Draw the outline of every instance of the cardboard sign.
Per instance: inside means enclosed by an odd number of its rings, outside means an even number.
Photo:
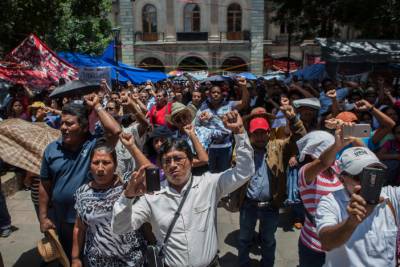
[[[106,80],[109,86],[111,86],[111,68],[109,67],[85,67],[79,69],[79,79],[83,81],[91,82],[96,83],[100,83],[101,80],[104,79]]]

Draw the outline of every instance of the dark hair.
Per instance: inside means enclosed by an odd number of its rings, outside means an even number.
[[[88,110],[84,105],[80,104],[72,103],[70,103],[63,106],[62,110],[62,114],[65,115],[70,115],[75,116],[78,118],[78,122],[81,127],[83,129],[89,126],[89,119],[88,121],[89,114]]]
[[[97,139],[93,149],[90,156],[90,160],[92,160],[94,155],[96,151],[103,151],[111,155],[114,165],[117,166],[117,157],[115,149],[107,143],[107,141],[104,137],[100,137],[102,138]]]
[[[115,107],[115,108],[118,112],[120,109],[120,104],[116,101],[111,99],[111,100],[108,101],[107,105],[111,103],[114,103]]]
[[[162,93],[164,97],[167,97],[168,95],[167,91],[165,89],[161,88],[157,88],[155,92],[156,94],[161,93]]]
[[[191,148],[188,143],[184,140],[182,139],[170,138],[162,145],[158,155],[158,159],[161,163],[161,160],[164,155],[172,150],[175,150],[180,151],[185,153],[190,161],[192,161],[194,156],[192,152]]]

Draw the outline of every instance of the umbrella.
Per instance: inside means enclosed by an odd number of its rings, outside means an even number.
[[[204,80],[202,81],[204,82],[208,82],[206,81],[213,82],[223,82],[231,80],[231,78],[226,76],[219,75],[215,75],[210,77],[209,77]]]
[[[0,123],[0,155],[1,159],[9,164],[39,175],[42,158],[43,153],[47,145],[60,137],[60,131],[52,128],[43,123],[33,123],[18,119],[8,119]]]
[[[255,75],[249,72],[244,72],[240,73],[236,75],[233,76],[238,76],[243,77],[248,80],[255,80],[258,78]]]
[[[80,80],[75,80],[68,82],[65,84],[56,88],[50,95],[51,98],[60,97],[79,94],[79,95],[83,95],[88,94],[99,89],[99,84],[97,83],[92,83]]]

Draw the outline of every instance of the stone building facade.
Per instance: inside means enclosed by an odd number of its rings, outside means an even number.
[[[140,67],[158,69],[166,72],[177,69],[190,70],[207,70],[213,72],[235,72],[250,71],[257,75],[263,74],[268,68],[266,62],[271,59],[287,58],[288,54],[287,34],[284,25],[278,25],[272,22],[273,13],[271,3],[265,0],[114,0],[111,18],[115,25],[121,26],[122,59],[125,63]],[[290,58],[299,62],[307,60],[304,55],[304,50],[310,50],[312,55],[318,56],[319,50],[311,45],[295,43],[291,48]]]

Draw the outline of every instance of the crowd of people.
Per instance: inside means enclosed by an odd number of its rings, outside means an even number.
[[[293,80],[287,83],[260,79],[251,81],[239,76],[223,82],[197,82],[188,77],[184,82],[166,81],[136,85],[129,83],[111,88],[103,79],[97,91],[84,96],[76,95],[53,99],[48,96],[55,86],[37,94],[26,86],[14,86],[5,101],[2,119],[19,119],[43,123],[61,131],[61,137],[48,145],[44,152],[39,176],[26,171],[25,183],[32,191],[32,198],[42,233],[54,228],[72,266],[151,266],[151,251],[153,247],[166,266],[219,266],[216,221],[217,207],[236,203],[240,214],[240,226],[238,240],[238,266],[251,266],[249,254],[253,246],[261,247],[261,266],[274,266],[276,243],[275,237],[282,208],[289,208],[292,212],[293,226],[301,230],[298,242],[299,267],[336,266],[399,266],[400,244],[398,225],[400,218],[400,86],[394,85],[388,77],[376,74],[363,83],[325,79],[321,82]],[[379,203],[369,204],[361,195],[364,170],[372,167],[386,172]],[[11,221],[2,194],[0,200],[0,233],[4,238],[11,234]],[[160,189],[150,192],[146,174],[150,168],[159,171]],[[352,129],[358,124],[369,124],[372,130],[361,138],[345,134],[345,128]],[[257,221],[260,229],[255,233]]]

